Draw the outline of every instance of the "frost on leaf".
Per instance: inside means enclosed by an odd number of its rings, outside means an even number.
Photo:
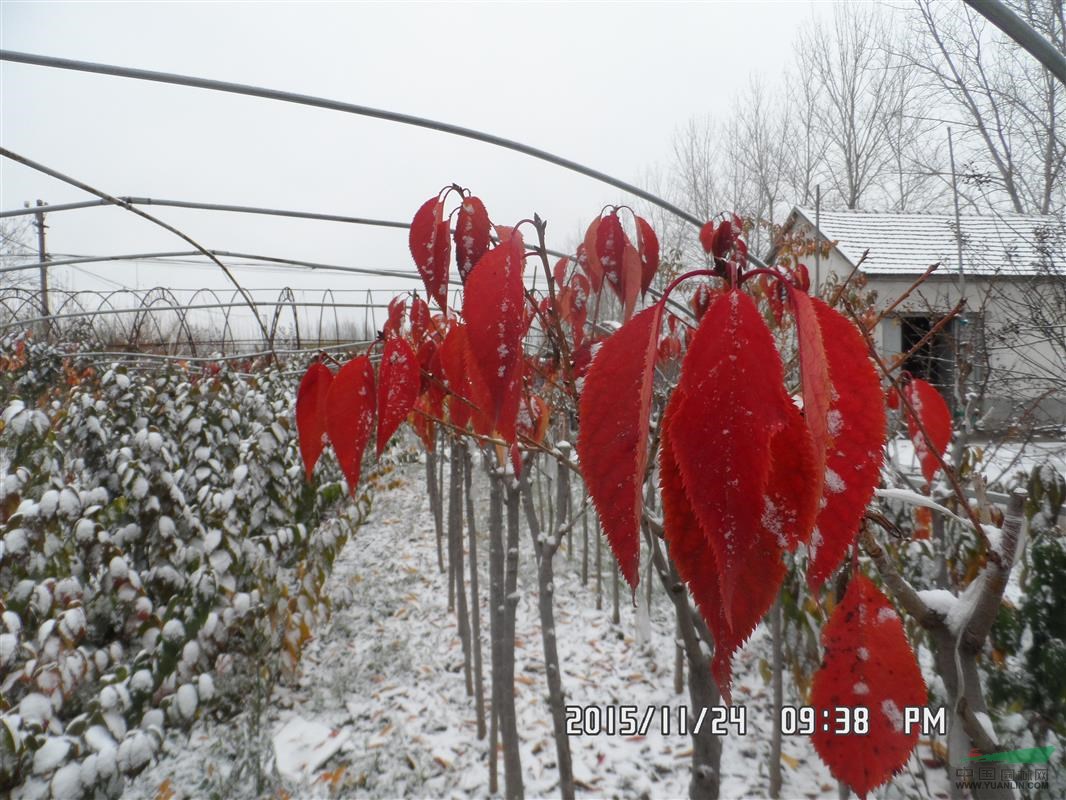
[[[931,482],[940,467],[938,456],[942,458],[950,442],[952,434],[952,426],[951,413],[945,400],[937,389],[924,380],[915,378],[908,383],[904,390],[910,408],[907,412],[908,433],[913,443],[925,480]],[[915,419],[915,416],[921,421],[921,427]],[[926,435],[921,432],[923,427]]]
[[[642,509],[643,480],[648,456],[648,438],[654,367],[663,306],[661,301],[639,313],[601,344],[586,375],[579,402],[580,428],[577,448],[586,485],[598,511],[603,529],[626,580],[635,588],[638,578],[639,526]]]
[[[305,468],[306,478],[310,480],[315,466],[324,447],[325,425],[325,398],[333,379],[333,374],[326,366],[316,361],[312,363],[301,380],[298,390],[296,404],[296,417],[300,451]]]
[[[420,385],[419,367],[416,355],[408,342],[400,338],[390,338],[385,343],[379,372],[377,405],[378,419],[376,453],[379,457],[389,440],[409,414],[415,403]]]
[[[855,325],[819,299],[812,299],[811,304],[819,326],[831,386],[824,430],[826,446],[824,465],[822,507],[816,522],[818,533],[817,542],[812,544],[807,579],[812,588],[817,589],[840,564],[849,546],[856,540],[863,515],[879,480],[886,426],[883,396],[876,371],[868,356],[866,343]]]
[[[425,202],[415,214],[409,232],[409,245],[411,253],[425,286],[427,295],[435,300],[441,309],[445,310],[447,306],[448,275],[451,256],[451,240],[449,226],[443,215],[444,204],[435,196]]]
[[[733,607],[750,604],[738,591],[744,571],[759,566],[760,551],[769,545],[763,541],[764,502],[771,473],[771,440],[793,420],[791,401],[784,390],[781,362],[770,333],[752,299],[734,289],[717,297],[703,318],[683,362],[679,386],[684,393],[673,422],[675,454],[694,512],[713,549],[722,576],[721,593],[727,616],[736,628],[742,618],[746,625],[751,611]]]
[[[360,477],[363,454],[370,437],[375,411],[375,393],[373,368],[368,357],[364,355],[348,361],[335,376],[326,398],[326,428],[342,471],[348,483],[349,491],[353,496]]]
[[[467,277],[474,267],[491,246],[491,223],[483,202],[477,197],[471,196],[464,199],[457,214],[454,238],[456,250],[456,261],[461,281],[465,284]]]
[[[835,777],[844,782],[861,797],[885,782],[905,765],[918,740],[917,726],[908,734],[904,732],[901,709],[925,706],[927,701],[926,689],[916,657],[907,640],[902,622],[886,598],[864,574],[855,573],[842,600],[821,633],[825,650],[822,665],[813,678],[811,700],[819,721],[832,720],[837,707],[863,707],[869,712],[869,732],[865,735],[832,733],[832,724],[827,731],[819,724],[813,737],[815,749]]]
[[[487,391],[490,405],[486,410],[501,438],[509,442],[514,440],[523,365],[522,339],[525,327],[525,300],[522,276],[524,261],[524,247],[521,237],[515,233],[483,257],[468,278],[464,292],[463,311],[473,366],[479,370]]]

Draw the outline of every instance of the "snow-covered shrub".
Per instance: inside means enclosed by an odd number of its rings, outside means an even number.
[[[124,778],[146,767],[160,745],[166,725],[187,725],[199,715],[241,706],[250,676],[269,683],[294,670],[311,630],[330,610],[323,588],[335,556],[368,508],[368,498],[343,506],[344,490],[333,462],[324,462],[316,486],[304,481],[292,417],[293,382],[281,369],[265,368],[248,377],[225,369],[204,371],[177,365],[145,371],[89,367],[45,344],[9,339],[0,342],[0,481],[0,788],[16,787],[25,796],[71,797],[121,794]]]

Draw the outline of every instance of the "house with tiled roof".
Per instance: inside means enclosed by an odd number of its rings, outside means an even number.
[[[925,281],[880,322],[874,336],[881,351],[888,356],[911,353],[903,367],[939,386],[958,412],[970,397],[984,428],[1000,428],[1021,419],[1040,427],[1066,427],[1066,223],[1056,216],[1003,214],[947,215],[829,211],[795,207],[784,224],[782,240],[813,243],[800,258],[810,270],[812,282],[822,288],[844,282],[852,273],[861,274],[867,291],[876,291],[878,309],[886,309],[934,264],[939,265]],[[967,301],[962,314],[933,334],[940,320],[964,297]]]

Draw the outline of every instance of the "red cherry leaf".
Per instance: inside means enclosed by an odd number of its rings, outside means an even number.
[[[632,317],[641,288],[641,272],[642,266],[639,252],[626,240],[623,252],[622,261],[622,285],[623,321],[627,321]]]
[[[616,212],[611,213],[600,219],[596,234],[595,252],[603,271],[603,278],[618,297],[624,300],[624,266],[623,261],[626,247],[629,243]]]
[[[305,468],[306,478],[310,481],[315,466],[324,448],[324,437],[326,433],[325,418],[325,400],[334,377],[332,372],[324,365],[316,361],[309,366],[299,385],[296,402],[296,419],[300,452]]]
[[[647,292],[657,272],[660,262],[660,247],[658,239],[652,227],[644,218],[638,216],[635,218],[636,224],[637,246],[640,255],[642,268],[641,277],[641,290],[642,294]]]
[[[647,461],[653,376],[663,305],[661,301],[639,313],[601,344],[588,370],[579,402],[580,426],[577,448],[587,488],[597,509],[603,528],[624,576],[631,586],[636,587],[638,579],[639,531],[643,502],[643,482]]]
[[[715,236],[716,226],[713,221],[707,221],[701,228],[699,234],[701,245],[707,254],[711,252]]]
[[[789,292],[792,300],[796,323],[804,414],[814,444],[815,468],[814,478],[817,482],[819,495],[824,477],[826,454],[829,447],[828,420],[832,388],[821,328],[814,310],[813,301],[807,293],[789,288]],[[772,292],[777,286],[769,287]]]
[[[430,326],[430,315],[427,303],[419,297],[415,297],[412,302],[409,317],[410,315],[411,336],[412,342],[417,346],[421,344]]]
[[[854,324],[816,297],[811,302],[819,326],[832,387],[826,427],[828,445],[826,453],[822,505],[811,540],[811,557],[807,573],[808,584],[816,590],[839,565],[858,534],[861,521],[879,480],[886,423],[883,397],[877,373],[869,357],[865,340]]]
[[[713,299],[715,298],[715,292],[709,284],[701,283],[696,288],[693,293],[690,303],[697,321],[701,321],[709,308]]]
[[[428,296],[436,300],[442,310],[447,308],[448,275],[450,262],[451,239],[448,222],[444,218],[444,204],[436,196],[426,201],[415,214],[409,232],[409,245],[411,253],[425,286]]]
[[[563,286],[566,282],[566,277],[570,263],[570,259],[566,257],[560,257],[553,268],[553,276],[556,286]]]
[[[376,453],[379,457],[392,436],[409,414],[417,398],[421,381],[419,365],[416,354],[407,342],[400,338],[389,338],[385,343],[379,373],[377,406],[378,418]]]
[[[722,596],[728,618],[738,628],[733,608],[743,564],[749,563],[761,546],[759,539],[763,504],[771,469],[770,440],[789,423],[791,402],[784,389],[782,365],[771,335],[752,299],[735,289],[718,296],[708,310],[692,340],[682,366],[680,386],[685,393],[674,421],[675,430],[685,432],[674,439],[676,457],[696,515],[710,542],[723,575]]]
[[[923,707],[928,703],[926,689],[916,657],[906,637],[902,622],[887,599],[865,575],[857,573],[852,578],[843,601],[835,610],[821,633],[825,651],[821,667],[813,677],[810,703],[816,710],[817,725],[813,738],[814,747],[833,775],[862,797],[885,782],[905,765],[918,740],[918,729],[915,725],[909,734],[904,732],[904,708]],[[869,717],[869,732],[864,735],[834,733],[837,708],[867,708]]]
[[[721,574],[714,557],[714,551],[701,529],[685,490],[674,453],[671,426],[673,415],[683,396],[681,390],[675,390],[664,415],[660,452],[660,481],[663,511],[664,535],[668,545],[670,555],[677,567],[679,575],[687,584],[699,610],[715,640],[712,673],[727,704],[731,701],[731,659],[739,644],[734,639],[729,621],[726,616],[719,589]]]
[[[604,276],[604,271],[597,252],[598,231],[602,220],[598,217],[588,226],[583,243],[578,252],[579,263],[585,270],[593,293],[598,293],[601,289]]]
[[[513,441],[523,363],[522,339],[526,324],[525,308],[526,302],[522,279],[524,248],[520,237],[514,236],[487,253],[470,273],[464,291],[463,310],[472,361],[482,376],[490,399],[490,406],[487,410],[495,428],[506,441]]]
[[[952,435],[952,420],[948,405],[938,390],[923,379],[912,379],[904,389],[908,401],[928,435],[926,439],[910,411],[907,412],[908,432],[913,444],[926,481],[930,483],[941,465],[936,455],[944,456]]]
[[[326,397],[326,429],[352,496],[359,482],[364,451],[369,441],[374,420],[375,408],[374,372],[369,358],[364,355],[348,361],[338,372],[331,384]]]
[[[455,235],[456,257],[461,282],[465,282],[469,273],[491,246],[491,223],[483,202],[476,196],[464,198],[457,215]]]
[[[383,329],[382,334],[386,339],[393,336],[399,336],[402,330],[404,314],[406,310],[406,302],[403,295],[394,298],[389,304],[387,320]]]

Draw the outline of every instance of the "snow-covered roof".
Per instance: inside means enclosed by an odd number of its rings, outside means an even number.
[[[909,214],[822,210],[819,216],[822,237],[838,242],[837,249],[854,266],[865,250],[870,250],[862,271],[876,275],[902,275],[921,274],[931,264],[941,262],[940,274],[958,271],[955,215]],[[960,227],[962,235],[964,272],[974,275],[1030,276],[1035,275],[1066,275],[1066,225],[1060,217],[1040,215],[999,214],[995,215],[960,215]],[[800,215],[814,229],[815,210],[796,207],[788,222],[794,224]]]

